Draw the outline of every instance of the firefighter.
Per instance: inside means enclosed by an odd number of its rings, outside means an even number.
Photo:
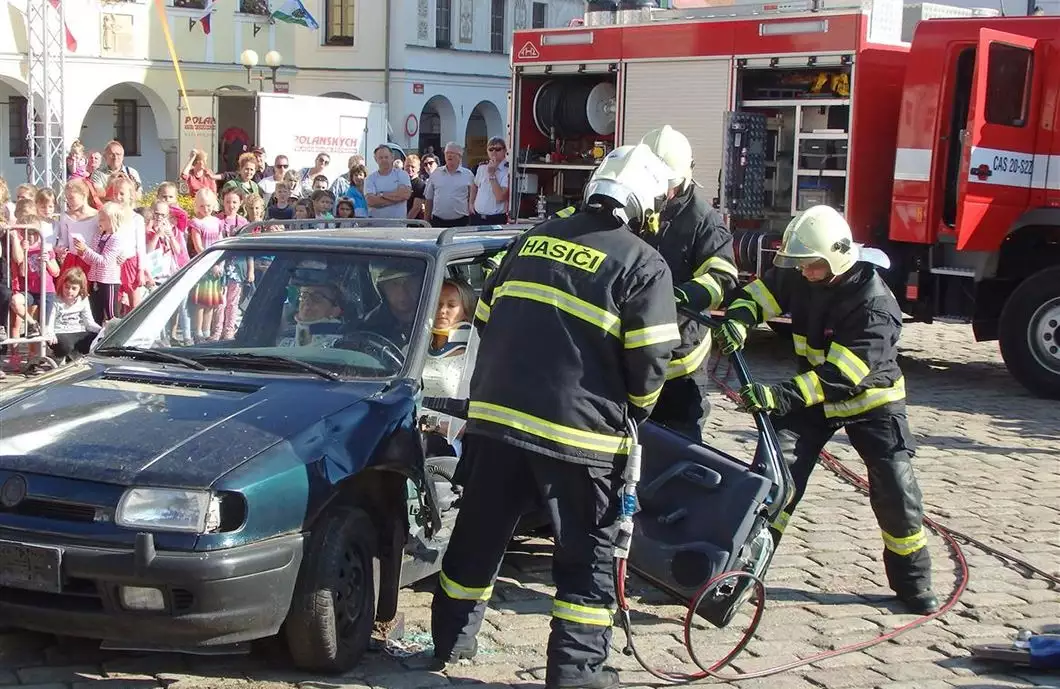
[[[554,529],[553,579],[556,586],[547,656],[546,687],[611,687],[618,683],[617,671],[602,667],[609,653],[616,602],[612,543],[617,533],[618,493],[628,448],[627,419],[643,423],[660,394],[670,356],[679,340],[671,274],[662,257],[633,233],[648,224],[664,203],[670,171],[646,146],[616,148],[593,173],[581,211],[545,221],[518,238],[486,283],[474,316],[481,340],[470,388],[464,459],[471,461],[461,507],[443,563],[431,609],[435,658],[446,663],[475,655],[476,639],[504,552],[522,515],[544,504]]]
[[[645,240],[662,254],[672,272],[677,303],[701,312],[717,309],[736,284],[738,272],[734,262],[732,236],[724,225],[722,216],[699,191],[692,177],[693,161],[691,144],[683,134],[668,125],[645,134],[641,142],[651,148],[676,174],[670,185],[669,198],[662,211],[657,231],[645,234]],[[682,342],[675,351],[667,373],[667,382],[652,415],[652,420],[699,440],[703,421],[709,414],[709,397],[694,375],[710,352],[711,336],[710,330],[687,318],[679,318]]]
[[[750,384],[739,391],[745,410],[770,412],[777,427],[797,436],[791,470],[795,485],[795,497],[770,527],[777,544],[805,490],[810,475],[825,444],[841,426],[868,469],[870,503],[882,532],[884,547],[883,560],[890,587],[910,613],[925,614],[937,611],[939,603],[931,588],[931,563],[923,524],[922,497],[911,462],[916,446],[907,422],[904,377],[895,359],[903,318],[898,303],[873,264],[862,257],[844,217],[828,206],[813,206],[794,218],[786,229],[772,269],[734,295],[716,335],[725,354],[742,348],[749,327],[787,312],[791,315],[794,349],[799,361],[798,376],[776,385]]]

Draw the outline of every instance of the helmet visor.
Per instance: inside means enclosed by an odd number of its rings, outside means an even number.
[[[781,268],[800,268],[826,258],[818,252],[805,245],[800,239],[797,232],[793,227],[789,226],[785,231],[781,245],[774,259],[774,265]]]

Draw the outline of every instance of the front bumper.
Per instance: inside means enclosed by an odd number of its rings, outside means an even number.
[[[9,625],[40,632],[100,639],[140,647],[170,646],[176,648],[227,645],[266,637],[277,633],[287,614],[302,558],[303,534],[283,536],[244,546],[209,552],[156,552],[149,534],[140,534],[134,549],[119,549],[66,544],[34,536],[29,538],[0,531],[0,539],[62,547],[62,593],[44,593],[0,586],[0,620]],[[159,611],[128,611],[121,603],[118,590],[123,586],[154,588],[161,590],[166,609]]]

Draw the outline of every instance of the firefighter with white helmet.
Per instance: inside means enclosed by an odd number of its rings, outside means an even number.
[[[668,200],[653,231],[644,235],[644,239],[661,253],[672,271],[677,303],[704,313],[717,308],[736,284],[738,272],[734,262],[732,236],[725,226],[722,216],[700,192],[692,177],[694,163],[691,144],[683,134],[667,125],[645,134],[641,143],[650,147],[675,173],[669,181]],[[683,341],[675,351],[667,373],[667,382],[652,415],[654,421],[700,440],[702,422],[709,413],[709,396],[694,375],[710,352],[711,336],[710,330],[687,318],[678,318]]]
[[[671,353],[679,341],[671,273],[661,256],[636,235],[652,224],[664,201],[671,172],[646,146],[625,146],[610,152],[589,181],[581,211],[545,221],[519,237],[487,280],[474,314],[480,345],[471,383],[462,462],[469,462],[460,510],[443,562],[432,606],[432,631],[436,658],[444,663],[474,656],[477,636],[503,554],[522,515],[544,503],[554,525],[553,579],[556,586],[545,678],[546,687],[587,687],[602,689],[618,684],[617,672],[603,666],[609,652],[615,596],[612,547],[616,535],[622,472],[630,445],[626,419],[643,423],[660,395]]]
[[[795,496],[771,527],[777,543],[804,492],[821,450],[841,426],[868,469],[870,500],[884,540],[883,560],[890,587],[908,610],[922,615],[936,611],[939,604],[931,584],[931,563],[923,523],[922,497],[911,462],[916,445],[907,423],[904,378],[895,358],[903,319],[898,303],[866,251],[853,242],[851,230],[842,215],[828,206],[813,206],[795,217],[786,229],[772,269],[736,294],[716,335],[727,354],[743,346],[748,328],[784,313],[790,313],[794,348],[799,361],[798,376],[776,385],[750,384],[740,391],[745,409],[771,412],[776,426],[796,436],[792,473],[796,486]]]

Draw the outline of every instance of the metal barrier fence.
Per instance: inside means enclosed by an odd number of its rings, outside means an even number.
[[[0,260],[6,264],[5,277],[5,287],[10,297],[2,322],[5,327],[6,339],[0,340],[0,347],[7,347],[6,366],[16,365],[24,370],[41,366],[56,368],[56,362],[46,355],[48,340],[47,328],[48,304],[46,256],[51,249],[46,243],[38,225],[11,224],[0,226],[5,235],[3,255]],[[36,297],[38,334],[34,336],[28,336],[32,301],[29,286],[29,259],[24,247],[20,246],[23,257],[21,265],[16,267],[12,260],[14,242],[25,242],[34,233],[40,240],[40,292],[31,295]],[[15,316],[11,307],[16,295],[22,295],[26,308],[22,326],[14,333]],[[21,290],[12,291],[13,276],[12,271],[18,269],[21,280]],[[41,345],[41,356],[35,356],[28,353],[32,345]],[[27,336],[21,336],[24,328]],[[27,354],[23,356],[23,349]]]

